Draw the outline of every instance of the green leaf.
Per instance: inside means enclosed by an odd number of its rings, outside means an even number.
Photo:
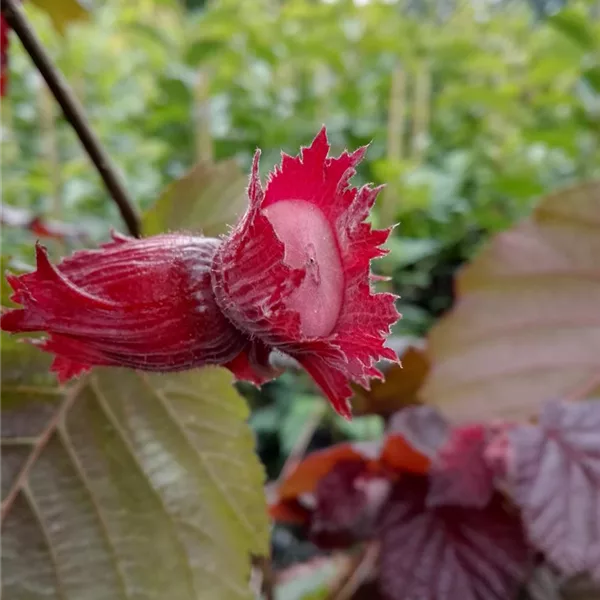
[[[191,44],[187,50],[185,56],[185,62],[191,66],[197,66],[208,58],[212,56],[223,49],[224,45],[224,42],[220,40],[205,40],[207,39],[197,41]]]
[[[596,65],[587,69],[583,73],[583,77],[594,90],[596,92],[600,95],[600,65]]]
[[[275,433],[278,431],[280,420],[280,412],[275,404],[272,404],[267,406],[259,408],[253,411],[250,420],[250,424],[257,435]]]
[[[148,375],[125,370],[97,370],[67,389],[57,387],[48,374],[45,354],[23,344],[17,353],[11,345],[3,347],[2,478],[3,595],[7,598],[107,599],[232,600],[252,598],[249,582],[249,554],[266,554],[268,547],[268,528],[263,490],[263,471],[253,451],[253,437],[245,422],[249,411],[233,387],[230,374],[216,367],[167,376]]]
[[[548,18],[548,23],[573,42],[582,48],[587,50],[591,50],[595,48],[597,44],[596,36],[588,20],[585,16],[574,9],[565,9]]]
[[[83,7],[78,0],[31,0],[32,3],[48,14],[54,26],[62,36],[64,35],[67,27],[72,23],[78,21],[84,21],[89,19],[89,14],[86,8]]]
[[[204,8],[205,4],[206,4],[206,0],[184,0],[184,4],[187,10],[191,11],[194,10],[198,10]]]
[[[374,415],[361,417],[356,415],[351,422],[336,415],[334,419],[337,428],[347,439],[355,441],[376,441],[381,439],[384,434],[384,421],[378,416]]]
[[[402,268],[434,255],[440,250],[441,244],[436,240],[424,238],[416,238],[390,237],[386,243],[386,248],[390,251],[387,255],[378,260],[374,264],[377,270],[387,274],[391,274],[396,269]]]
[[[280,438],[283,454],[288,455],[294,447],[309,421],[313,419],[318,419],[325,414],[326,406],[321,397],[308,394],[296,394],[281,424]]]
[[[143,221],[144,234],[151,235],[170,230],[182,229],[200,231],[207,236],[215,236],[226,232],[228,225],[234,225],[247,206],[247,197],[245,191],[247,184],[247,178],[240,170],[235,161],[230,160],[214,164],[199,163],[178,180],[170,184],[163,192],[154,205],[145,215]]]

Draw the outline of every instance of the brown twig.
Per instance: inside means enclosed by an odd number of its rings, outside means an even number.
[[[317,428],[318,428],[326,412],[326,405],[322,402],[305,423],[304,426],[282,468],[277,482],[281,482],[285,480],[302,460]]]
[[[373,572],[379,555],[379,545],[374,542],[366,544],[363,548],[354,558],[349,564],[348,567],[329,592],[326,600],[350,600],[356,591],[366,582]]]
[[[16,34],[47,84],[54,97],[62,109],[65,116],[77,134],[81,142],[101,177],[109,193],[117,205],[131,235],[139,237],[141,231],[139,217],[133,203],[124,187],[110,158],[101,145],[97,137],[90,127],[82,107],[59,70],[53,63],[36,35],[30,26],[24,13],[17,0],[2,0],[2,11],[9,25]]]
[[[275,600],[275,574],[273,571],[270,558],[265,556],[253,556],[252,561],[253,567],[259,572],[261,577],[260,588],[260,592],[265,600]]]

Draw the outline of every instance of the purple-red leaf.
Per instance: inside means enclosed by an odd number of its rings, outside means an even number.
[[[485,509],[454,507],[427,508],[428,481],[423,477],[405,476],[397,483],[382,513],[381,532],[380,585],[385,597],[390,600],[406,599],[433,600],[508,600],[516,598],[519,586],[524,581],[529,564],[529,552],[518,516],[506,512],[501,496],[496,495]]]
[[[545,407],[538,425],[519,425],[508,430],[509,451],[506,471],[510,491],[517,505],[521,508],[525,527],[532,543],[545,553],[549,560],[566,574],[571,575],[587,570],[600,576],[600,463],[600,402],[591,400],[583,402],[550,402]]]
[[[486,462],[484,454],[488,441],[489,434],[486,426],[479,424],[459,427],[452,431],[448,440],[433,459],[430,471],[430,488],[426,503],[431,507],[446,505],[451,505],[482,508],[488,504],[494,492],[494,474]]]
[[[316,544],[323,548],[346,547],[360,540],[367,539],[375,533],[375,526],[379,512],[389,493],[391,484],[385,477],[369,472],[367,464],[363,461],[345,461],[339,463],[319,481],[314,498],[315,505],[310,526],[310,536]]]
[[[306,494],[313,494],[316,490],[320,480],[324,477],[340,463],[345,462],[364,462],[378,460],[380,452],[380,444],[369,443],[340,443],[328,448],[311,453],[305,458],[286,476],[278,487],[277,494],[280,500],[291,500]]]
[[[450,429],[447,422],[435,407],[421,405],[408,407],[394,414],[390,420],[389,431],[401,436],[417,451],[432,459],[448,439]]]
[[[320,546],[345,545],[366,537],[364,531],[372,529],[373,521],[393,482],[405,473],[425,475],[430,468],[430,460],[416,450],[399,435],[391,434],[380,442],[342,443],[311,454],[299,463],[277,488],[270,490],[270,514],[273,519],[285,522],[310,523],[313,540]]]

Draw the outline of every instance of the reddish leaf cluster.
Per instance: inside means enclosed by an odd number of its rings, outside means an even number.
[[[391,434],[383,442],[349,443],[339,444],[329,449],[313,453],[301,462],[277,490],[277,502],[271,506],[271,516],[277,520],[308,525],[310,537],[319,544],[328,548],[346,546],[354,541],[372,536],[380,504],[385,501],[394,482],[402,473],[422,474],[427,472],[430,462],[428,458],[408,445],[402,436]]]
[[[46,331],[49,335],[40,347],[57,355],[52,368],[63,381],[96,365],[123,366],[151,371],[176,371],[214,363],[226,366],[239,378],[260,384],[278,374],[268,360],[273,348],[294,357],[310,374],[340,414],[350,417],[350,380],[368,387],[370,378],[383,377],[374,364],[381,358],[397,360],[394,352],[383,345],[392,324],[398,320],[394,295],[372,292],[370,261],[387,253],[381,247],[391,230],[373,230],[366,221],[379,189],[351,187],[349,181],[366,148],[330,159],[325,127],[298,157],[283,155],[281,166],[274,169],[263,191],[258,175],[260,151],[255,154],[248,190],[249,206],[245,215],[228,236],[219,239],[179,234],[160,235],[139,240],[118,236],[97,250],[80,251],[53,267],[43,247],[37,246],[37,271],[7,278],[14,291],[12,299],[24,307],[3,314],[1,328],[10,332]]]
[[[600,402],[590,400],[582,402],[550,402],[545,407],[537,425],[518,425],[505,429],[507,453],[503,467],[506,483],[513,499],[522,512],[524,522],[531,542],[545,554],[549,560],[565,574],[572,575],[588,571],[600,582]]]
[[[282,483],[270,511],[275,519],[305,524],[309,537],[319,546],[342,547],[372,539],[378,540],[381,546],[377,577],[382,594],[388,599],[425,598],[432,600],[506,600],[517,597],[519,588],[526,582],[535,556],[542,555],[567,576],[585,572],[600,580],[600,402],[575,403],[550,402],[537,424],[468,425],[451,429],[431,407],[408,407],[393,417],[388,435],[383,443],[364,446],[344,444],[310,455]]]

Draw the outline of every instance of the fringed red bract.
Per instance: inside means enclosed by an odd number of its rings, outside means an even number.
[[[328,397],[337,411],[346,417],[350,416],[348,379],[367,386],[369,378],[382,376],[373,363],[381,358],[397,361],[396,353],[383,346],[391,325],[399,319],[393,294],[372,292],[370,278],[370,261],[387,253],[380,247],[387,239],[391,230],[374,230],[365,221],[380,189],[367,186],[358,189],[349,185],[349,181],[367,148],[333,158],[327,156],[330,148],[324,128],[309,147],[304,149],[298,157],[283,155],[281,164],[270,176],[264,191],[258,176],[259,151],[255,155],[249,189],[250,206],[244,218],[219,248],[215,256],[213,278],[216,298],[223,311],[235,324],[253,337],[292,356],[301,363]]]

